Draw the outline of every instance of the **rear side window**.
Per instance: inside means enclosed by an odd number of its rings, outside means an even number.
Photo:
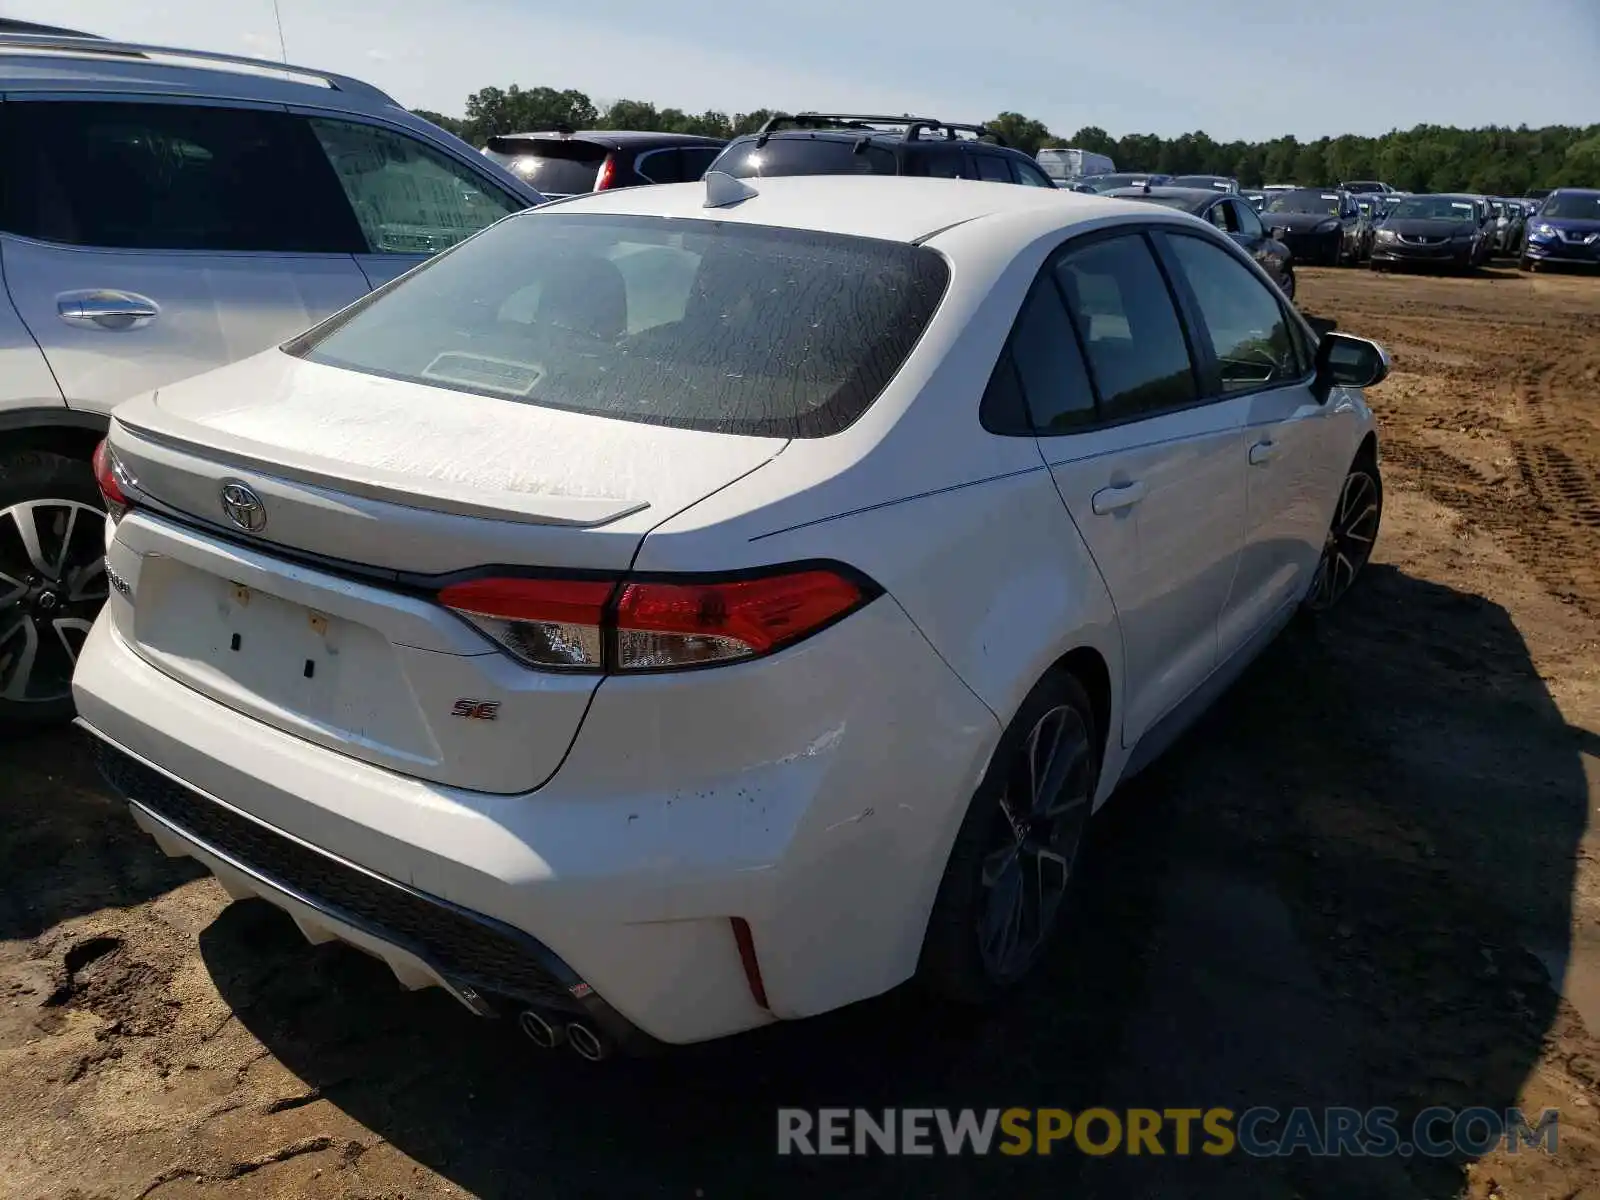
[[[1144,237],[1136,234],[1108,238],[1065,254],[1054,271],[1082,342],[1101,403],[1101,418],[1112,421],[1133,418],[1194,402],[1198,393],[1188,347],[1168,286]]]
[[[904,363],[945,293],[949,272],[937,252],[904,243],[730,222],[548,211],[518,217],[434,260],[391,291],[378,294],[287,346],[288,352],[337,367],[541,406],[683,428],[780,437],[822,437],[848,426],[877,398]]]
[[[1037,279],[1012,335],[1010,354],[1021,383],[1034,429],[1041,435],[1061,434],[1094,422],[1097,416],[1094,395],[1060,291],[1047,274]]]
[[[973,156],[978,176],[981,180],[1011,183],[1013,179],[1007,161],[1001,156],[989,154],[975,153]]]
[[[442,152],[396,130],[352,122],[314,118],[308,122],[355,211],[369,253],[432,253],[452,246],[523,206]]]
[[[349,206],[301,122],[287,114],[251,109],[169,104],[36,101],[3,105],[7,136],[5,227],[21,235],[77,246],[162,250],[349,253],[361,248]]]
[[[717,162],[717,169],[735,177],[853,174],[895,175],[899,172],[895,154],[862,138],[843,139],[836,137],[774,137],[758,148],[754,138],[732,143]]]
[[[722,152],[720,147],[710,146],[708,147],[684,147],[681,151],[683,163],[683,180],[692,182],[699,180]]]
[[[972,172],[967,168],[965,156],[958,148],[938,147],[908,151],[906,161],[906,174],[934,178],[972,178]]]
[[[639,175],[648,182],[657,183],[683,182],[685,177],[678,150],[674,148],[667,148],[644,152],[636,158],[635,169]]]

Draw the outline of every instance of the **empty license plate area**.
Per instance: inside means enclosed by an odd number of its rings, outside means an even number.
[[[347,749],[363,747],[403,769],[437,762],[439,754],[404,674],[400,651],[376,629],[278,597],[255,586],[213,575],[170,557],[152,554],[143,557],[134,622],[135,641],[142,654],[165,672],[220,701],[270,723]]]

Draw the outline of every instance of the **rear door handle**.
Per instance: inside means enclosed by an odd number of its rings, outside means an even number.
[[[113,290],[98,289],[61,293],[57,298],[58,316],[68,324],[114,331],[138,328],[148,324],[159,316],[159,307],[151,299],[131,293]]]
[[[1105,515],[1132,507],[1138,503],[1146,496],[1146,486],[1143,482],[1135,481],[1103,489],[1093,494],[1091,498],[1092,510],[1097,515]]]
[[[1258,466],[1268,464],[1276,455],[1277,449],[1274,443],[1270,441],[1261,441],[1251,446],[1249,453],[1249,464]]]

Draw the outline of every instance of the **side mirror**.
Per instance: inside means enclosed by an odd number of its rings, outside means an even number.
[[[1386,351],[1376,342],[1344,333],[1330,331],[1322,334],[1317,348],[1315,389],[1319,400],[1325,400],[1333,387],[1368,388],[1381,383],[1389,374],[1391,361]]]

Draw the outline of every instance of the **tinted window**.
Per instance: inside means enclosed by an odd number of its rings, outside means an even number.
[[[225,251],[352,252],[361,245],[349,208],[302,124],[284,113],[187,105],[54,102],[5,103],[8,131],[7,226],[16,233],[67,244],[116,248]]]
[[[652,183],[665,183],[682,182],[685,178],[678,150],[673,148],[645,152],[637,157],[635,168],[641,178]]]
[[[313,117],[309,122],[356,214],[370,253],[431,253],[454,245],[523,206],[448,156],[401,132],[376,126]]]
[[[978,153],[973,155],[978,178],[983,180],[1009,183],[1013,181],[1007,161],[1002,156]]]
[[[484,153],[489,157],[546,195],[567,195],[592,192],[607,154],[606,149],[592,142],[566,139],[507,138],[493,138]]]
[[[1196,238],[1172,234],[1167,240],[1196,299],[1210,345],[1219,367],[1221,389],[1224,393],[1250,389],[1299,378],[1301,373],[1288,322],[1274,291],[1226,250]]]
[[[1047,273],[1036,282],[1013,331],[1010,349],[1035,430],[1041,434],[1063,433],[1092,422],[1096,417],[1094,396],[1069,318],[1058,288]]]
[[[785,137],[772,139],[758,149],[753,138],[731,144],[717,163],[717,168],[735,177],[838,174],[863,174],[896,175],[898,171],[894,154],[882,147],[858,139]]]
[[[1207,219],[1220,230],[1231,233],[1237,231],[1237,220],[1231,204],[1227,202],[1220,202],[1212,205],[1207,215]]]
[[[290,352],[333,366],[553,408],[678,427],[757,435],[811,437],[835,433],[861,414],[899,370],[943,296],[949,273],[937,252],[909,244],[726,221],[551,212],[521,215],[434,260],[394,289],[355,307],[291,345]]]
[[[1056,186],[1044,172],[1016,159],[1010,160],[1017,182],[1023,186],[1050,187]]]
[[[965,155],[958,148],[941,148],[920,150],[907,155],[906,164],[908,173],[926,177],[945,178],[970,178],[973,174],[967,169]]]
[[[685,147],[680,150],[683,164],[683,178],[687,181],[695,181],[701,178],[721,152],[721,147]]]
[[[1143,236],[1128,235],[1097,242],[1063,256],[1055,271],[1085,349],[1105,419],[1117,420],[1192,402],[1198,395],[1185,339],[1166,283]]]
[[[1230,202],[1235,211],[1239,232],[1249,238],[1256,239],[1265,237],[1265,229],[1254,208],[1248,203]]]

